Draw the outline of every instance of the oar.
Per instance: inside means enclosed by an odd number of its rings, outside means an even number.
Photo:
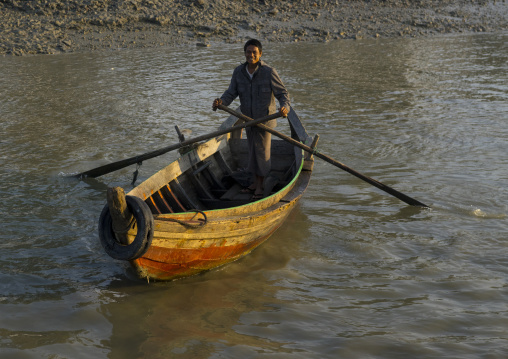
[[[262,124],[257,125],[257,126],[270,133],[314,155],[343,170],[384,191],[399,199],[407,204],[415,206],[428,207],[428,206],[419,201],[408,196],[380,182],[362,174],[328,156],[316,151],[316,150],[297,141],[292,138],[281,133],[269,127]],[[223,105],[218,105],[218,108],[225,111],[246,122],[254,120],[246,116]]]
[[[248,127],[257,125],[267,121],[281,117],[281,113],[277,113],[255,120],[251,120],[251,122],[247,122],[233,126],[224,130],[220,130],[191,139],[169,146],[130,158],[111,163],[71,176],[82,179],[80,178],[90,177],[94,178],[123,168],[163,154],[195,143],[201,141],[207,140],[221,135]]]

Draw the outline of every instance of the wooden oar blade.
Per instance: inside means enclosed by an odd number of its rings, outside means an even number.
[[[376,180],[366,176],[337,161],[327,156],[320,153],[314,153],[315,156],[323,159],[332,164],[336,166],[372,185],[388,193],[406,203],[413,206],[428,207],[427,205],[409,196],[398,191],[393,188],[386,185]]]

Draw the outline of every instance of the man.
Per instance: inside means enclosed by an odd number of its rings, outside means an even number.
[[[290,108],[289,95],[276,70],[261,60],[262,52],[262,45],[257,39],[251,39],[244,44],[244,51],[246,62],[235,68],[229,87],[220,98],[214,100],[212,108],[216,109],[219,104],[230,105],[236,97],[240,98],[241,112],[248,117],[255,119],[271,114],[276,113],[275,98],[280,104],[280,113],[284,118],[288,115]],[[255,126],[246,128],[249,151],[249,160],[247,170],[254,174],[253,183],[242,191],[253,194],[252,200],[262,199],[264,190],[263,185],[264,179],[269,173],[271,165],[270,155],[271,147],[271,134]],[[264,124],[274,129],[277,120],[270,120]]]

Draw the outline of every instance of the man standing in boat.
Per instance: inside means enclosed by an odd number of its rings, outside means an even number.
[[[241,112],[250,118],[257,119],[267,115],[276,113],[275,99],[279,101],[281,115],[286,118],[290,109],[289,94],[275,69],[261,60],[262,48],[260,41],[252,39],[246,42],[244,46],[244,53],[246,62],[235,68],[229,87],[220,98],[214,99],[213,106],[214,111],[220,103],[228,107],[238,96],[240,98]],[[242,191],[252,193],[254,200],[263,198],[263,183],[271,168],[271,134],[255,126],[246,128],[249,151],[249,160],[247,170],[254,174],[253,183]],[[265,125],[274,128],[277,120],[266,121]]]

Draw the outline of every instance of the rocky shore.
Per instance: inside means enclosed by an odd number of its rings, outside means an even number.
[[[123,48],[172,46],[190,44],[202,46],[224,42],[243,42],[248,36],[269,42],[322,41],[384,37],[405,37],[428,36],[445,33],[506,31],[508,27],[508,2],[500,0],[286,0],[59,0],[0,0],[0,55],[49,54]]]

